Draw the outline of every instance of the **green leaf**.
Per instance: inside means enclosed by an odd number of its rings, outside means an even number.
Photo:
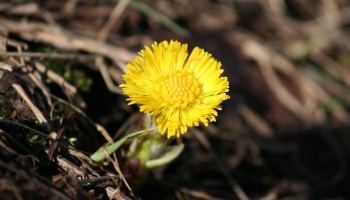
[[[148,169],[150,169],[168,164],[169,163],[178,157],[183,150],[184,149],[184,145],[182,144],[178,145],[165,147],[164,148],[157,158],[150,160],[147,161],[145,167]]]
[[[105,147],[106,150],[109,155],[116,151],[127,139],[129,139],[142,136],[150,132],[148,131],[150,130],[144,130],[136,132],[135,132],[126,136],[122,138],[116,142],[110,145]],[[103,161],[106,157],[102,149],[100,147],[100,149],[90,156],[90,157],[93,161],[98,163],[99,162]]]

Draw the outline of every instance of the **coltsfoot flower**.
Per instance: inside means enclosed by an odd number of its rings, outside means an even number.
[[[223,72],[221,68],[221,63],[214,59],[212,55],[195,46],[189,57],[187,50],[188,45],[175,41],[164,41],[159,43],[154,42],[151,49],[147,47],[139,52],[139,56],[132,59],[127,65],[128,71],[122,76],[126,83],[119,86],[123,89],[124,94],[128,95],[128,105],[139,104],[141,112],[148,113],[155,117],[158,130],[161,134],[167,133],[167,137],[183,134],[187,131],[187,127],[197,126],[201,123],[207,126],[209,122],[214,122],[217,115],[217,110],[221,110],[220,102],[230,98],[226,93],[229,89],[229,85],[227,77],[220,77]]]

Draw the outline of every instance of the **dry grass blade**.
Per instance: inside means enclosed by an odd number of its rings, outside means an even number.
[[[70,50],[80,50],[96,54],[104,55],[112,60],[120,60],[126,62],[130,60],[135,54],[130,52],[125,49],[120,48],[101,42],[92,39],[65,33],[68,31],[63,32],[57,27],[51,27],[45,24],[41,23],[33,23],[29,22],[25,23],[21,23],[3,18],[0,17],[0,24],[7,29],[12,32],[17,33],[21,37],[30,41],[38,41],[55,46],[55,47]]]
[[[134,196],[131,188],[127,182],[123,174],[120,169],[119,164],[115,155],[114,153],[114,160],[111,158],[104,147],[102,147],[103,153],[104,153],[106,158],[110,161],[111,161],[113,165],[115,170],[119,173],[119,175],[131,193],[133,197]],[[111,199],[115,198],[115,195],[117,195],[113,192],[112,196],[110,196]],[[127,197],[124,198],[128,199]]]
[[[242,104],[243,105],[239,105],[237,109],[238,111],[244,118],[255,130],[259,135],[266,137],[271,137],[273,136],[272,132],[273,132],[271,127],[267,124],[267,122],[256,113],[255,113],[246,106]]]
[[[101,133],[108,143],[112,144],[113,142],[113,140],[109,134],[104,127],[98,124],[95,124],[97,130]]]
[[[88,55],[73,53],[52,53],[34,52],[20,52],[22,53],[16,52],[3,52],[5,53],[0,53],[0,55],[4,56],[19,57],[29,58],[30,57],[46,58],[61,59],[71,59],[78,60],[83,62],[84,61],[92,60],[95,56],[93,55]]]
[[[52,128],[50,124],[46,119],[41,112],[33,103],[29,98],[21,86],[17,84],[12,84],[12,86],[23,99],[29,107],[33,112],[37,118],[39,122],[46,126],[47,130],[50,130]]]
[[[5,63],[1,62],[0,63],[0,69],[6,71],[10,71],[10,73],[13,69],[11,68],[13,67]]]
[[[127,6],[129,4],[130,0],[120,0],[111,13],[107,21],[100,31],[98,38],[99,41],[105,41],[110,31],[115,23],[119,18]]]
[[[98,36],[98,40],[104,42],[106,39],[111,29],[118,19],[123,11],[124,11],[130,0],[121,0],[115,7],[109,17],[107,21],[100,31]],[[101,74],[109,90],[118,94],[123,94],[121,89],[113,84],[112,80],[105,64],[102,57],[100,56],[99,56],[95,58],[95,63]]]
[[[101,56],[97,56],[95,60],[95,63],[101,74],[106,84],[106,85],[110,91],[115,93],[118,94],[123,94],[122,89],[117,86],[115,86],[113,82],[106,66],[104,62],[103,63],[103,58]]]
[[[47,75],[50,79],[51,80],[56,83],[60,86],[62,87],[62,89],[67,91],[69,93],[67,94],[73,95],[77,93],[77,89],[72,85],[70,84],[63,78],[62,77],[51,70],[46,68],[44,65],[38,62],[36,62],[35,65],[36,69],[41,73]]]

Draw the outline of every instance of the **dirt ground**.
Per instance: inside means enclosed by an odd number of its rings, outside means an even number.
[[[1,0],[0,8],[0,199],[29,200],[48,199],[52,200],[71,199],[176,199],[181,200],[198,199],[217,200],[222,199],[257,200],[350,199],[350,1],[346,0],[197,0],[67,0],[61,1]],[[118,85],[123,83],[121,76],[124,72],[126,63],[145,46],[150,46],[153,41],[172,40],[188,43],[190,51],[197,46],[206,50],[222,63],[224,74],[230,82],[230,99],[223,102],[215,123],[193,128],[174,142],[185,144],[185,149],[174,162],[149,172],[141,184],[131,187],[120,177],[131,177],[126,171],[125,159],[130,139],[108,160],[101,163],[91,162],[90,155],[108,142],[116,141],[125,135],[137,130],[143,115],[139,111],[137,106],[128,106],[124,95]]]

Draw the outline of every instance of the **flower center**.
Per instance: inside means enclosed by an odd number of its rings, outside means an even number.
[[[158,94],[162,97],[164,101],[168,106],[175,107],[179,107],[183,109],[193,102],[199,95],[201,90],[200,86],[196,78],[192,74],[182,71],[174,71],[167,74],[163,75],[157,79],[157,81],[155,84],[155,89]]]

